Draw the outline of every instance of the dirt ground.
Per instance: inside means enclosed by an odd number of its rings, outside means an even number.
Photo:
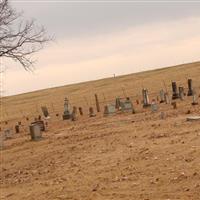
[[[43,133],[43,139],[39,141],[31,141],[28,132],[28,125],[37,113],[31,109],[35,102],[57,102],[47,96],[49,90],[4,98],[4,105],[11,105],[2,116],[1,127],[13,127],[19,119],[22,123],[19,134],[14,134],[13,138],[5,141],[5,148],[0,151],[1,155],[0,191],[2,200],[69,200],[141,200],[200,200],[200,121],[189,122],[185,119],[189,116],[200,115],[200,105],[191,106],[192,97],[186,97],[184,101],[177,100],[177,110],[168,104],[159,104],[159,110],[153,114],[150,108],[143,109],[141,104],[136,105],[137,91],[142,90],[136,87],[132,99],[137,114],[127,113],[120,113],[104,118],[102,110],[96,117],[90,118],[84,109],[84,116],[78,115],[77,121],[62,121],[61,116],[63,108],[63,99],[59,105],[54,105],[55,110],[50,112],[52,118],[48,120],[47,131]],[[168,88],[173,75],[179,68],[183,69],[175,76],[180,83],[187,84],[184,73],[195,80],[195,88],[198,89],[200,85],[200,72],[200,63],[195,63],[190,65],[182,66],[135,75],[130,75],[119,78],[127,87],[132,87],[131,82],[143,82],[152,92],[152,96],[162,88],[158,81],[165,79]],[[75,85],[69,89],[80,95],[79,100],[84,96],[89,99],[91,86],[95,88],[92,92],[102,94],[100,90],[104,91],[107,99],[111,102],[113,96],[119,96],[115,89],[121,86],[113,84],[113,80],[107,80]],[[60,99],[66,95],[63,91],[67,91],[67,88],[52,89],[58,92],[56,94],[62,93]],[[79,98],[68,91],[71,100]],[[16,111],[14,116],[9,113],[11,108]],[[106,103],[101,100],[101,111]],[[30,121],[25,121],[25,116],[30,116]],[[23,116],[16,110],[23,110]],[[161,119],[161,112],[164,112],[164,119]],[[5,120],[9,121],[8,125],[4,125]],[[107,96],[110,90],[110,96],[110,100]],[[127,88],[126,93],[132,92]],[[55,113],[61,114],[56,118]]]

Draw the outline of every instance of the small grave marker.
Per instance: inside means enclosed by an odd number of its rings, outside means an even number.
[[[188,92],[187,96],[192,96],[193,94],[192,80],[193,79],[188,79]]]
[[[41,108],[44,116],[46,117],[44,118],[49,118],[49,114],[48,110],[46,106],[42,106]]]
[[[5,129],[4,131],[4,135],[5,139],[11,139],[13,136],[13,131],[10,129]]]
[[[160,103],[164,103],[165,101],[165,93],[163,89],[161,90],[160,91]]]
[[[79,107],[79,112],[82,117],[83,113],[82,107]]]
[[[119,97],[116,98],[115,108],[119,110],[121,106],[121,102]]]
[[[198,105],[198,97],[195,91],[193,91],[193,100],[192,105]]]
[[[104,109],[104,116],[112,115],[116,113],[116,110],[115,105],[111,104],[109,104],[105,106]]]
[[[172,97],[173,101],[174,99],[178,99],[179,98],[179,94],[178,94],[176,82],[172,82],[172,94],[173,92]]]
[[[16,126],[15,124],[15,133],[19,133],[20,131],[18,123]]]
[[[45,131],[45,126],[44,121],[40,120],[38,120],[36,121],[31,123],[31,125],[38,125],[39,126],[41,131]]]
[[[184,100],[184,88],[183,87],[179,87],[179,96],[181,100]]]
[[[168,94],[167,91],[164,95],[165,101],[166,104],[170,104],[170,99]]]
[[[96,93],[95,96],[95,100],[97,112],[100,112],[100,107],[98,97]]]
[[[142,91],[143,101],[143,108],[148,107],[151,105],[149,102],[148,90],[147,89],[143,89]]]
[[[172,102],[171,104],[173,107],[173,109],[177,109],[177,103],[176,102]]]
[[[129,113],[129,111],[133,113],[135,113],[135,111],[133,107],[133,105],[129,97],[127,97],[125,101],[123,103],[123,108],[122,106],[123,110],[124,111],[128,111]]]
[[[30,130],[31,140],[37,141],[42,139],[42,133],[39,125],[37,124],[32,124],[29,126]]]
[[[151,104],[151,108],[152,112],[157,112],[158,110],[158,106],[155,100],[156,99],[153,99]]]
[[[65,100],[64,105],[64,109],[63,120],[69,120],[71,118],[71,114],[69,110],[69,102],[67,98],[65,98],[64,102]]]
[[[89,117],[95,117],[96,115],[95,116],[93,107],[90,107],[89,110]]]
[[[71,116],[71,120],[74,121],[78,120],[77,119],[77,107],[74,106],[73,109]]]

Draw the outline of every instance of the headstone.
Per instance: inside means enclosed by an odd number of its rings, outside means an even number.
[[[82,117],[83,113],[82,107],[79,107],[79,112]]]
[[[95,117],[96,115],[94,113],[93,107],[90,107],[89,110],[89,117]]]
[[[193,79],[188,79],[188,92],[187,96],[192,96],[193,94],[192,80]]]
[[[198,105],[198,96],[194,90],[193,92],[193,100],[192,105]]]
[[[115,105],[111,104],[109,104],[105,106],[104,109],[104,116],[112,115],[116,113],[116,110]]]
[[[143,105],[144,109],[145,107],[149,107],[151,104],[149,102],[148,90],[147,89],[143,89],[142,91],[143,101]]]
[[[178,94],[176,82],[172,82],[172,99],[175,100],[173,99],[178,99],[179,98],[179,94]]]
[[[71,118],[71,114],[69,110],[69,102],[67,98],[65,98],[64,107],[63,121],[64,120],[69,120]]]
[[[160,103],[164,103],[165,101],[165,93],[163,89],[161,90],[160,91]]]
[[[97,112],[100,112],[100,107],[98,97],[96,93],[95,96],[95,100]]]
[[[170,104],[170,99],[168,94],[167,91],[164,95],[165,101],[166,104]]]
[[[13,136],[13,131],[10,129],[5,129],[4,131],[4,135],[5,139],[11,139]]]
[[[20,131],[18,123],[16,126],[15,124],[15,132],[17,133],[21,132]]]
[[[44,121],[40,120],[38,120],[36,121],[31,123],[31,125],[38,125],[39,126],[41,131],[45,131],[45,126]]]
[[[184,100],[184,88],[183,87],[179,87],[179,96],[181,100]]]
[[[41,107],[44,117],[47,118],[49,117],[49,113],[47,107],[45,106],[43,106]]]
[[[119,97],[116,98],[115,108],[119,110],[121,106],[121,102]]]
[[[177,109],[177,103],[176,102],[172,102],[171,104],[173,107],[173,109]]]
[[[42,118],[40,114],[38,117],[38,120],[42,120],[40,119]]]
[[[123,103],[123,111],[128,111],[129,113],[129,111],[133,113],[135,113],[132,102],[131,101],[128,96],[125,101]]]
[[[71,120],[74,121],[78,120],[77,119],[77,107],[74,106],[73,109],[71,116]]]
[[[157,112],[158,110],[158,106],[155,100],[153,99],[151,104],[151,108],[152,112]]]
[[[29,126],[30,130],[31,140],[37,141],[42,139],[42,133],[39,125],[37,124],[32,124]]]

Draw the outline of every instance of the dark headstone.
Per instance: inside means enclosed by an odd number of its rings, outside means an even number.
[[[15,132],[18,133],[20,132],[19,125],[15,125]]]
[[[46,118],[49,117],[49,113],[47,107],[45,106],[43,106],[41,107],[43,114]]]
[[[188,79],[188,92],[187,96],[192,96],[193,94],[192,81],[192,79]]]
[[[79,107],[79,112],[82,117],[83,113],[82,107]]]
[[[172,99],[178,99],[179,98],[179,94],[178,94],[176,82],[172,82]]]
[[[89,110],[89,117],[95,117],[96,115],[95,116],[93,107],[90,107]]]

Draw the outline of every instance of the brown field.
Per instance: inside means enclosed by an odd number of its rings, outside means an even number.
[[[5,148],[0,151],[1,157],[0,191],[2,200],[87,200],[172,200],[200,200],[200,121],[187,122],[186,118],[191,115],[200,115],[200,105],[191,106],[192,97],[188,97],[183,101],[177,99],[177,109],[173,109],[169,104],[159,104],[159,111],[155,113],[151,112],[150,108],[143,109],[141,104],[136,106],[135,99],[141,100],[141,91],[143,87],[148,88],[151,100],[159,95],[159,90],[163,88],[171,93],[171,81],[175,80],[178,84],[187,88],[187,79],[192,78],[196,91],[200,94],[200,62],[123,76],[76,84],[8,97],[2,99],[3,112],[1,114],[1,129],[12,128],[19,121],[23,122],[19,134],[14,134],[13,138],[5,141]],[[28,128],[29,123],[40,114],[42,105],[46,105],[50,112],[51,118],[48,122],[47,130],[43,135],[44,139],[36,142],[30,140]],[[126,113],[120,113],[113,116],[103,117],[103,108],[106,103],[114,102],[117,96],[124,98],[129,95],[134,104],[136,114]],[[83,106],[84,116],[78,116],[78,121],[62,121],[61,116],[63,111],[64,97],[68,97],[72,106]],[[94,93],[98,94],[102,111],[93,118],[88,118],[88,109],[90,105],[95,108]],[[166,119],[160,119],[160,112],[165,112]],[[26,121],[26,117],[30,117],[30,121]],[[187,115],[189,109],[191,113]],[[58,112],[59,117],[55,117]],[[8,124],[4,125],[6,120]]]

